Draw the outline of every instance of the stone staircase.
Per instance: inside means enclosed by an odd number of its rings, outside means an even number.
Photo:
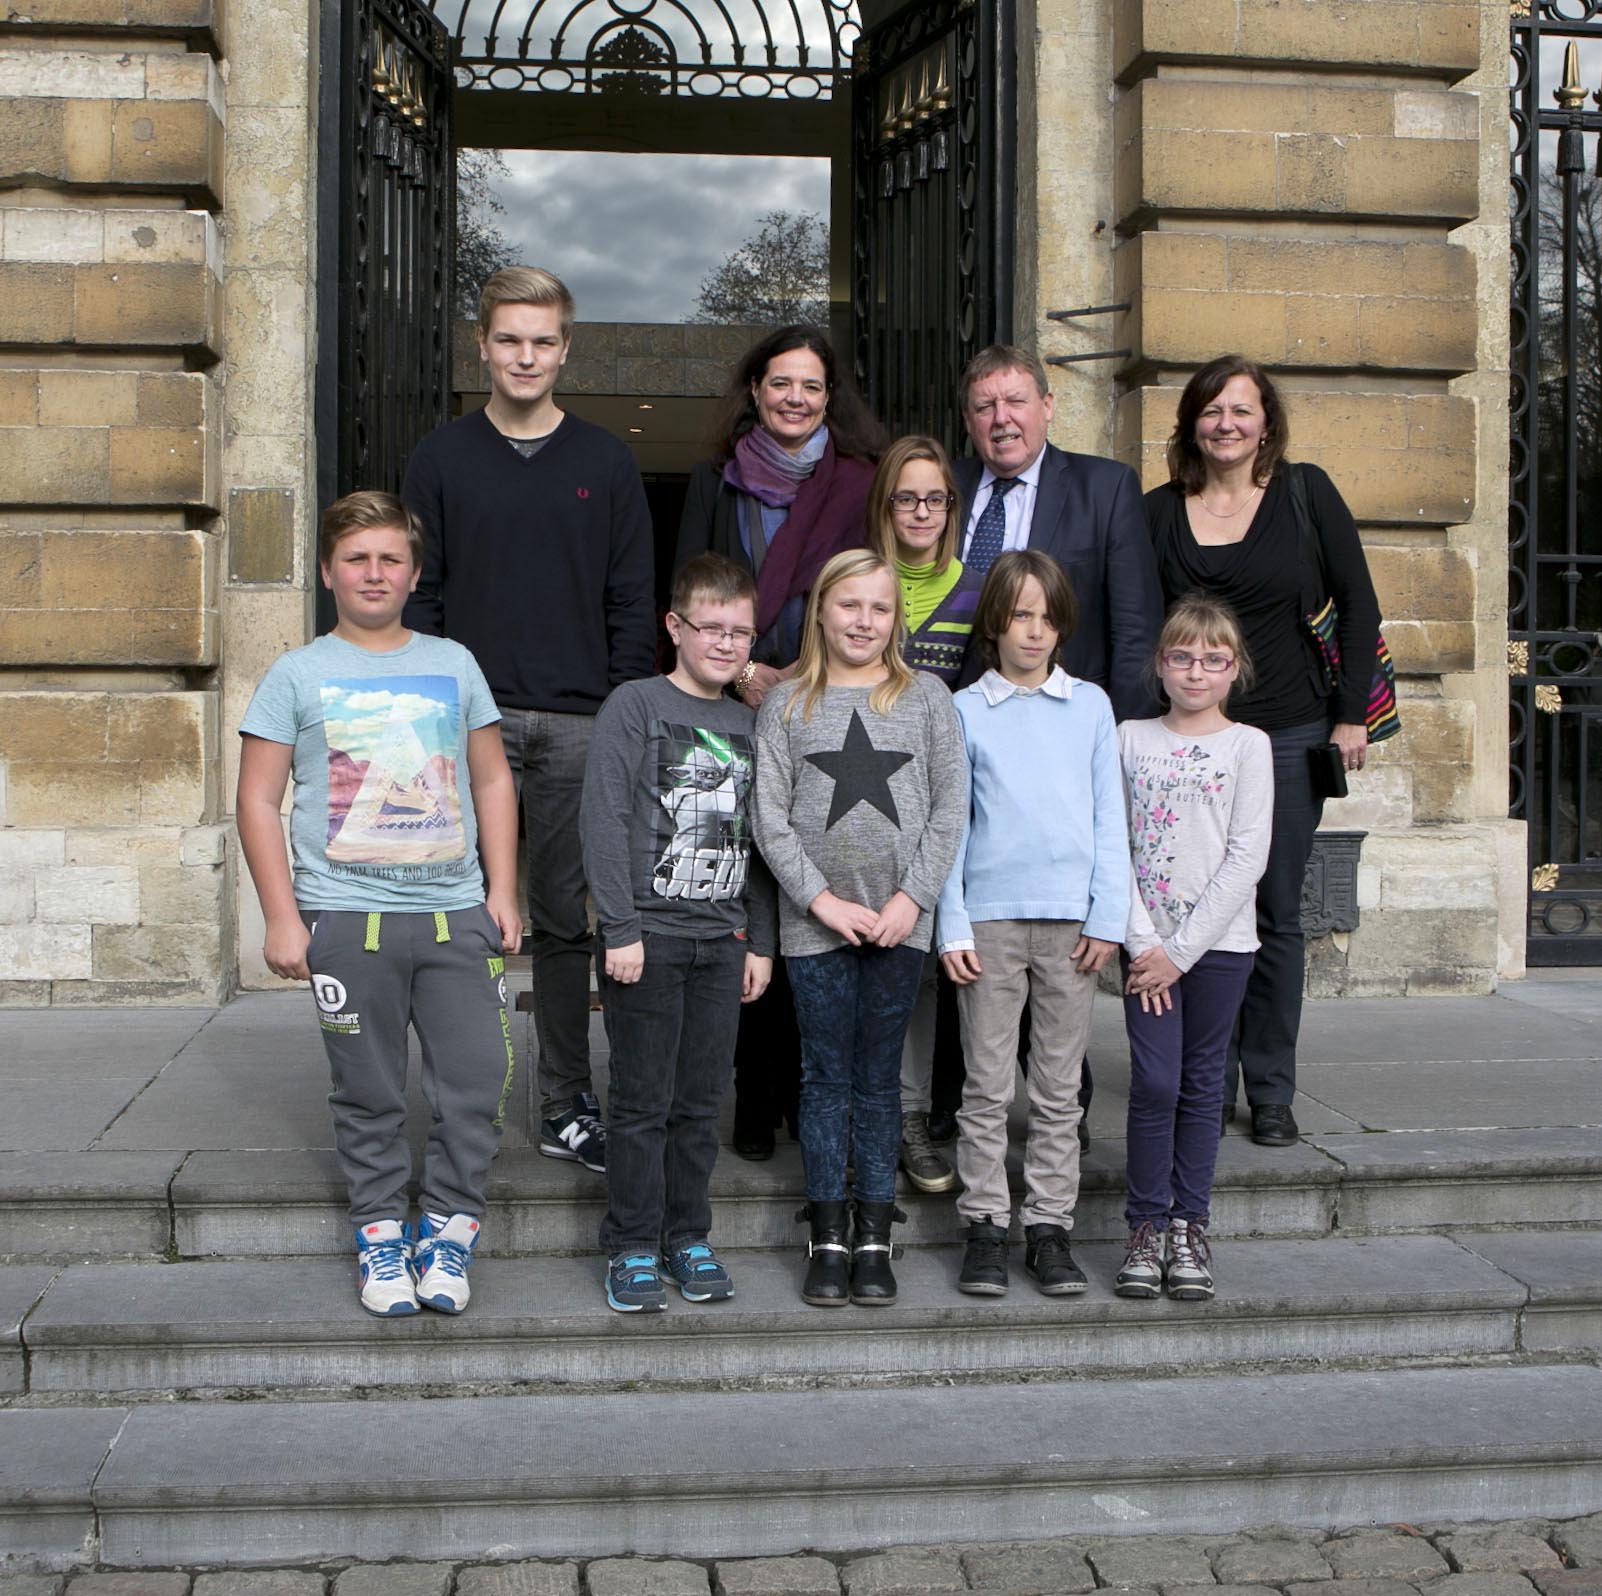
[[[715,1179],[716,1235],[737,1277],[735,1300],[630,1320],[606,1310],[592,1241],[602,1196],[595,1177],[514,1146],[500,1160],[468,1315],[378,1323],[356,1308],[338,1176],[327,1152],[91,1151],[7,1156],[0,1190],[0,1567],[290,1562],[342,1557],[667,1553],[701,1556],[1121,1531],[1583,1514],[1602,1508],[1602,1131],[1580,1129],[1314,1134],[1285,1152],[1224,1138],[1215,1211],[1220,1298],[1208,1306],[1114,1298],[1122,1192],[1121,1143],[1103,1139],[1086,1161],[1079,1251],[1093,1284],[1077,1301],[1039,1297],[1016,1260],[1011,1295],[977,1302],[954,1290],[960,1252],[951,1200],[908,1195],[900,1302],[889,1310],[814,1311],[798,1302],[800,1161],[788,1143],[764,1166],[723,1158]]]

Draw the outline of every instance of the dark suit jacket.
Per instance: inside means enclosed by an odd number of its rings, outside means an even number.
[[[1118,720],[1157,714],[1152,665],[1165,609],[1138,479],[1129,467],[1101,457],[1067,452],[1046,444],[1027,546],[1054,556],[1067,572],[1079,607],[1076,633],[1061,645],[1062,664],[1071,675],[1093,682],[1107,690]],[[978,459],[962,459],[953,466],[962,501],[963,530],[984,469]],[[964,685],[983,673],[982,657],[975,639],[961,678]]]

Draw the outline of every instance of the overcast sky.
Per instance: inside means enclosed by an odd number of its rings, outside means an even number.
[[[829,207],[829,162],[819,159],[507,150],[502,154],[511,175],[494,181],[505,213],[492,219],[511,242],[521,261],[545,266],[562,278],[574,294],[582,321],[679,322],[693,312],[700,280],[756,230],[757,217],[770,210],[813,211],[827,218]]]

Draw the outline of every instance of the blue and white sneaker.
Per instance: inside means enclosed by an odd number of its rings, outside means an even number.
[[[634,1253],[610,1256],[606,1278],[607,1301],[610,1307],[618,1312],[663,1311],[666,1305],[666,1293],[661,1279],[657,1255],[653,1253]]]
[[[356,1227],[355,1238],[358,1253],[360,1304],[367,1313],[383,1317],[411,1315],[420,1311],[410,1266],[411,1246],[408,1228],[396,1220],[380,1220]]]
[[[424,1212],[420,1215],[413,1255],[417,1299],[422,1305],[443,1313],[458,1314],[468,1306],[470,1295],[467,1273],[473,1249],[480,1232],[480,1221],[466,1214],[446,1216]]]
[[[705,1241],[687,1243],[673,1249],[666,1259],[666,1270],[678,1286],[684,1299],[693,1302],[728,1299],[734,1292],[733,1282],[726,1268]]]

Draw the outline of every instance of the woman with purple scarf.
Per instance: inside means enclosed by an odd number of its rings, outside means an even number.
[[[760,340],[736,365],[725,393],[716,457],[695,467],[689,482],[674,566],[710,549],[752,569],[758,585],[757,644],[733,690],[752,708],[795,668],[806,597],[819,571],[834,554],[866,543],[866,496],[885,436],[846,378],[825,335],[814,327],[789,325]],[[743,1158],[766,1159],[774,1151],[774,1127],[782,1116],[794,1131],[800,1065],[799,1046],[788,988],[779,961],[766,996],[742,1009],[736,1068],[734,1147]]]

